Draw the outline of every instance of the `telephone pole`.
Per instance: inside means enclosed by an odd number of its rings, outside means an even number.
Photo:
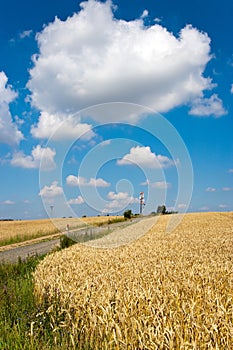
[[[139,200],[140,204],[140,214],[142,214],[143,206],[144,204],[145,206],[144,196],[144,192],[140,192]]]

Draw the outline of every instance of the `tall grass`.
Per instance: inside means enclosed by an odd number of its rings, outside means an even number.
[[[0,349],[9,350],[16,349],[14,350],[30,348],[30,340],[28,337],[31,322],[32,322],[35,314],[36,304],[33,292],[33,284],[31,274],[40,258],[29,258],[26,263],[19,260],[16,264],[2,263],[0,266]]]
[[[16,264],[4,263],[0,263],[0,349],[3,350],[60,350],[68,350],[72,345],[69,334],[64,330],[57,327],[65,320],[65,314],[59,300],[59,294],[56,295],[53,301],[53,315],[48,311],[50,304],[45,292],[43,300],[40,304],[35,300],[32,274],[36,266],[44,257],[31,257],[24,261],[18,260]],[[88,347],[85,349],[92,349]]]

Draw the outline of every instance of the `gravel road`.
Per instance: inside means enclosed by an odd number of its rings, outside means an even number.
[[[57,239],[53,239],[18,247],[3,251],[0,251],[0,262],[8,262],[12,263],[17,262],[19,257],[23,260],[30,256],[41,255],[46,254],[52,251],[56,247],[60,246],[60,238],[55,238]],[[133,220],[132,222],[121,222],[109,225],[110,229],[114,232],[119,230],[123,230],[127,227],[133,226],[137,222],[143,220],[138,218]],[[85,234],[87,232],[87,228],[83,229],[76,230],[70,232],[71,238],[74,234],[79,235]],[[88,228],[88,230],[91,230],[93,234],[98,233],[102,230],[106,232],[106,227],[104,226],[100,228]],[[92,242],[96,242],[96,240]],[[95,246],[95,244],[92,245]]]
[[[58,239],[53,239],[53,240],[41,242],[30,245],[23,246],[16,248],[0,252],[0,263],[3,262],[8,262],[12,263],[17,262],[19,257],[23,260],[30,256],[41,255],[48,253],[57,246],[59,246],[60,240]]]

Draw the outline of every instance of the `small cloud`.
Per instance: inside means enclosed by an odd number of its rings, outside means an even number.
[[[130,149],[130,153],[126,154],[123,158],[117,161],[118,166],[119,165],[136,165],[147,168],[167,168],[176,164],[177,163],[167,157],[162,155],[157,155],[151,151],[151,150],[149,146],[145,147],[146,146],[137,146]]]
[[[178,209],[183,209],[183,210],[187,208],[187,204],[181,203],[182,204],[178,204]]]
[[[210,210],[208,209],[210,208],[206,206],[202,206],[204,207],[199,208],[199,210],[206,211]]]
[[[32,149],[31,155],[26,156],[23,152],[19,151],[19,152],[14,153],[13,157],[11,160],[11,165],[15,167],[18,167],[30,169],[36,169],[40,168],[43,171],[50,171],[56,168],[56,164],[55,163],[54,158],[56,154],[56,151],[48,147],[47,148],[43,148],[39,145],[38,145]]]
[[[110,185],[111,184],[107,182],[101,178],[93,179],[95,178],[90,178],[89,180],[83,177],[71,175],[69,175],[66,179],[66,181],[67,185],[75,187],[76,186],[81,186],[100,187],[109,187]]]
[[[141,19],[145,19],[144,18],[148,17],[149,13],[148,10],[145,9],[142,14],[141,17]]]
[[[221,204],[220,203],[219,208],[223,209],[228,207],[229,206],[225,204]]]
[[[229,187],[223,187],[222,190],[225,191],[231,191],[233,189]]]
[[[26,199],[22,201],[24,202],[22,203],[29,204],[30,204],[30,201]]]
[[[154,20],[155,23],[160,23],[162,20],[160,18],[156,17]]]
[[[2,203],[6,205],[11,205],[15,204],[15,202],[11,200],[6,200]]]
[[[147,178],[147,180],[139,184],[142,186],[151,186],[153,188],[162,189],[166,189],[171,187],[171,184],[165,181],[150,182]]]
[[[207,117],[211,115],[215,117],[220,117],[227,114],[227,111],[224,109],[222,101],[216,94],[214,94],[209,98],[198,98],[192,103],[192,107],[189,113],[189,114],[202,117]]]
[[[34,30],[26,30],[22,32],[19,34],[20,39],[28,38],[32,35],[33,31]]]
[[[105,213],[106,213],[123,210],[124,208],[130,204],[139,203],[139,199],[131,196],[126,192],[119,192],[117,193],[110,191],[107,196],[107,197],[110,201],[106,206],[102,212]]]
[[[76,156],[72,156],[67,162],[69,164],[73,164],[77,165],[78,163],[78,162],[75,157]]]
[[[142,186],[149,186],[150,184],[150,182],[147,178],[147,180],[139,184]]]
[[[39,193],[39,196],[43,197],[46,200],[59,196],[63,194],[63,190],[62,187],[58,186],[58,181],[53,181],[51,185],[49,186],[44,186]]]
[[[215,192],[216,190],[216,188],[211,187],[207,187],[205,191],[208,192]]]
[[[83,203],[84,203],[84,199],[80,196],[76,197],[78,198],[70,199],[68,202],[68,204],[75,205],[79,205]]]
[[[232,168],[228,170],[229,173],[233,173],[233,168]]]
[[[231,90],[230,90],[233,95],[233,83],[231,86]]]
[[[165,181],[157,181],[159,182],[155,182],[150,184],[152,188],[162,189],[166,189],[171,187],[171,184]]]
[[[120,192],[116,193],[111,191],[108,194],[108,199],[113,200],[123,200],[127,199],[129,195],[128,194],[127,192]]]

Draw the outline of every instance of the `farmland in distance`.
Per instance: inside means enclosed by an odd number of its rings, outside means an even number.
[[[0,247],[3,246],[14,243],[21,242],[35,238],[43,237],[51,235],[59,234],[65,231],[68,223],[71,230],[74,229],[84,227],[87,225],[100,225],[111,221],[123,219],[122,217],[108,216],[101,216],[99,217],[70,218],[57,218],[50,220],[51,219],[33,220],[28,220],[6,221],[0,221]]]

